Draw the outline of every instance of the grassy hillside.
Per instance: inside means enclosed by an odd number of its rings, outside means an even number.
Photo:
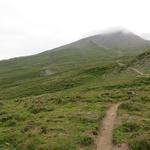
[[[44,52],[40,54],[32,56],[12,59],[3,61],[0,62],[0,149],[5,150],[59,150],[91,150],[96,148],[94,142],[98,133],[99,124],[103,118],[108,107],[113,103],[123,101],[124,103],[120,107],[118,114],[119,115],[118,122],[114,131],[114,144],[126,143],[134,150],[143,150],[141,147],[144,142],[145,150],[148,150],[149,146],[149,108],[150,104],[149,97],[150,80],[148,76],[146,77],[134,75],[132,72],[128,71],[128,66],[136,67],[136,64],[142,64],[139,68],[144,68],[146,72],[148,68],[145,64],[149,64],[149,51],[136,56],[139,52],[139,51],[134,51],[135,55],[124,52],[122,58],[118,54],[118,50],[108,48],[93,41],[83,40],[49,51]],[[145,51],[144,46],[141,51]],[[139,122],[135,122],[138,117]],[[136,131],[132,128],[136,127]],[[139,136],[142,132],[143,136]]]
[[[97,64],[103,64],[108,63],[112,61],[112,59],[116,57],[114,52],[108,50],[101,47],[99,47],[95,44],[91,42],[86,45],[85,49],[75,48],[60,48],[49,51],[36,55],[27,57],[17,58],[12,59],[3,61],[0,62],[0,86],[1,86],[12,83],[18,84],[30,80],[37,78],[41,80],[41,79],[45,77],[53,74],[57,74],[68,70],[74,70],[80,68],[78,67],[83,68],[89,66],[91,66]]]
[[[140,70],[145,73],[150,73],[150,50],[148,51],[147,51],[139,55],[132,61],[131,62],[130,64],[129,62],[129,66],[131,66]]]
[[[150,143],[149,139],[150,135],[150,96],[149,92],[150,86],[150,78],[141,78],[143,79],[139,79],[131,84],[127,84],[126,86],[123,86],[119,89],[118,90],[119,92],[128,90],[129,95],[127,95],[122,98],[127,100],[119,107],[117,124],[113,134],[113,139],[115,144],[128,143],[129,147],[133,150],[148,150],[150,147]]]
[[[104,33],[99,35],[95,35],[91,37],[88,37],[80,41],[80,43],[91,41],[95,43],[100,46],[102,46],[108,49],[114,50],[116,51],[118,56],[131,55],[139,54],[143,52],[143,50],[148,50],[146,49],[150,48],[150,41],[145,40],[140,37],[129,31],[123,30],[120,30],[109,33]],[[74,44],[77,45],[78,45],[78,42]]]
[[[100,97],[100,91],[101,85],[105,75],[106,75],[112,71],[112,65],[107,65],[102,67],[98,66],[84,68],[72,71],[51,75],[44,77],[35,78],[29,81],[25,81],[17,85],[13,83],[9,84],[3,84],[3,88],[1,85],[1,94],[0,126],[1,126],[0,130],[1,134],[0,139],[0,144],[2,149],[14,149],[14,148],[18,150],[23,149],[23,150],[46,149],[55,150],[59,149],[63,150],[80,149],[94,149],[94,141],[96,137],[98,130],[98,122],[101,121],[109,104],[106,103],[106,98],[102,99]],[[66,141],[64,143],[64,136]]]
[[[21,149],[25,150],[44,149],[54,150],[56,149],[67,150],[90,149],[94,149],[94,141],[98,133],[98,124],[102,119],[106,110],[110,104],[114,102],[131,100],[132,106],[129,103],[129,107],[136,107],[133,109],[121,112],[120,116],[123,116],[130,111],[133,116],[136,115],[136,111],[138,111],[138,116],[145,120],[141,122],[145,127],[149,125],[148,111],[149,105],[148,93],[149,89],[149,78],[133,79],[129,79],[121,74],[118,77],[120,68],[118,66],[106,65],[108,66],[87,68],[74,73],[74,72],[68,74],[70,75],[63,74],[61,77],[60,75],[43,78],[42,81],[36,80],[17,86],[6,87],[2,90],[0,95],[2,96],[0,101],[1,105],[0,116],[0,130],[1,134],[0,139],[0,144],[2,149]],[[118,126],[114,132],[114,141],[116,144],[124,142],[128,143],[132,148],[136,144],[137,149],[141,149],[142,141],[146,143],[145,146],[148,150],[148,143],[149,128],[143,127],[143,131],[138,131],[142,128],[137,128],[136,133],[143,132],[144,138],[138,136],[131,136],[128,139],[125,132],[119,129],[123,127]],[[122,125],[125,121],[129,121],[130,115],[125,120],[121,118]],[[135,96],[130,96],[131,91],[137,92]],[[134,130],[130,130],[130,135],[134,134]],[[143,115],[139,116],[139,108],[142,114]],[[135,115],[131,112],[135,111]],[[132,122],[136,122],[136,118],[135,121],[133,119]],[[124,109],[129,109],[125,107]]]

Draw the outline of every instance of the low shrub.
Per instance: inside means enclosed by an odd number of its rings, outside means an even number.
[[[91,137],[86,135],[83,135],[78,137],[79,144],[86,146],[91,145],[94,141],[95,140]]]
[[[136,140],[132,141],[133,142],[129,144],[132,150],[149,150],[150,148],[150,141],[149,141],[146,139],[140,139]]]
[[[137,103],[131,102],[133,101],[130,101],[122,103],[119,107],[120,109],[124,109],[130,111],[137,111],[141,110],[141,105]]]

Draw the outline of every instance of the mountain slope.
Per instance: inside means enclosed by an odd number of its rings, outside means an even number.
[[[137,56],[129,65],[131,67],[133,67],[140,70],[141,71],[145,73],[150,73],[150,50],[148,51],[147,51]]]
[[[79,41],[60,47],[52,50],[46,51],[42,53],[36,55],[25,57],[10,59],[11,60],[0,61],[0,86],[5,84],[9,84],[14,82],[21,83],[28,80],[32,79],[51,75],[57,73],[63,72],[69,70],[74,70],[79,68],[83,68],[87,66],[91,66],[97,64],[107,64],[115,61],[113,60],[121,56],[132,55],[136,55],[148,48],[150,42],[143,39],[137,36],[132,33],[130,33],[123,31],[117,31],[115,32],[107,33],[94,36],[79,40]]]
[[[115,58],[115,53],[104,48],[98,46],[92,42],[90,42],[86,44],[86,48],[82,49],[74,47],[64,48],[60,48],[45,52],[37,55],[26,57],[18,58],[2,61],[0,63],[0,85],[14,81],[17,81],[28,80],[53,74],[66,71],[67,70],[73,70],[80,67],[85,66],[91,65],[96,63],[103,64],[103,63],[111,61],[112,58]]]
[[[124,50],[122,49],[124,56],[120,58],[116,49],[110,49],[91,40],[80,40],[80,41],[49,51],[44,52],[40,54],[32,56],[12,59],[3,61],[0,62],[0,145],[0,149],[13,150],[11,149],[22,150],[49,150],[47,149],[56,150],[91,150],[95,149],[94,141],[98,133],[99,125],[103,125],[101,121],[106,113],[106,109],[112,104],[121,101],[130,101],[130,103],[125,103],[124,107],[125,111],[121,111],[121,116],[123,116],[119,122],[120,127],[118,125],[113,133],[113,141],[120,146],[123,143],[127,143],[131,149],[142,149],[149,150],[149,126],[150,122],[149,117],[150,116],[149,112],[150,104],[149,105],[150,95],[149,91],[150,87],[150,78],[143,76],[136,77],[132,72],[124,72],[128,69],[124,64],[136,57],[135,55],[128,57],[128,49]],[[140,55],[129,64],[133,66],[142,62],[149,62],[149,52]],[[140,52],[135,50],[136,55]],[[144,51],[143,46],[140,51]],[[119,41],[115,43],[116,45]]]
[[[119,30],[115,32],[101,34],[86,38],[80,41],[80,43],[84,42],[85,41],[92,41],[98,45],[102,46],[109,49],[113,49],[118,52],[119,55],[134,54],[143,52],[143,50],[145,50],[150,47],[150,41],[145,40],[138,36],[130,32],[121,30]]]
[[[138,54],[143,52],[147,49],[150,48],[150,41],[147,41],[136,35],[130,32],[119,30],[114,32],[109,33],[105,33],[85,38],[70,44],[51,50],[32,56],[17,58],[4,61],[0,61],[0,69],[1,71],[6,70],[10,67],[23,67],[24,65],[31,67],[37,65],[48,65],[75,62],[82,62],[86,60],[91,59],[91,62],[95,60],[95,59],[100,61],[100,59],[104,59],[121,56],[132,54]]]

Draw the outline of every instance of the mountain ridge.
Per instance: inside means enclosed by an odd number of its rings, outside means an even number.
[[[48,50],[42,52],[37,54],[25,56],[18,57],[2,60],[0,60],[0,62],[10,60],[21,58],[32,57],[39,55],[43,55],[45,53],[53,53],[55,51],[61,50],[65,48],[75,47],[80,48],[85,48],[86,44],[90,43],[88,42],[92,42],[94,43],[101,48],[107,49],[109,50],[116,49],[114,50],[119,49],[123,50],[127,49],[130,44],[134,44],[133,45],[136,43],[131,43],[134,42],[133,39],[138,40],[139,43],[138,46],[141,44],[143,44],[140,46],[144,46],[145,43],[145,50],[148,47],[150,47],[150,41],[143,38],[135,34],[130,31],[123,29],[118,29],[107,32],[103,32],[99,34],[94,35],[86,37],[70,43]],[[121,45],[120,47],[120,41],[122,42],[123,39],[125,43],[125,48],[123,49]],[[140,52],[142,51],[143,53],[142,49]],[[111,41],[112,39],[113,41]],[[113,44],[114,41],[114,45]],[[133,37],[130,37],[131,36]],[[131,38],[131,41],[130,40]],[[142,42],[139,42],[140,41]]]
[[[150,41],[145,40],[129,31],[123,30],[125,31],[119,30],[118,31],[107,33],[100,34],[88,37],[66,45],[50,50],[48,50],[38,54],[24,57],[20,57],[7,60],[0,61],[0,73],[13,71],[11,72],[13,72],[19,69],[23,69],[24,71],[27,69],[31,69],[31,71],[33,67],[38,67],[40,71],[46,68],[50,68],[50,69],[59,71],[63,69],[64,70],[71,68],[74,66],[79,67],[83,65],[88,65],[94,63],[103,63],[119,57],[131,55],[137,55],[145,51],[150,48]]]

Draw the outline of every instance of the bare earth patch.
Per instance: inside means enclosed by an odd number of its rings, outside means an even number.
[[[121,103],[117,103],[117,104],[112,105],[108,110],[104,119],[103,118],[102,126],[100,130],[100,132],[96,142],[97,148],[97,150],[114,150],[112,149],[119,150],[128,150],[128,148],[125,144],[119,145],[114,147],[112,141],[112,134],[116,119],[117,115],[117,111],[118,107]]]

